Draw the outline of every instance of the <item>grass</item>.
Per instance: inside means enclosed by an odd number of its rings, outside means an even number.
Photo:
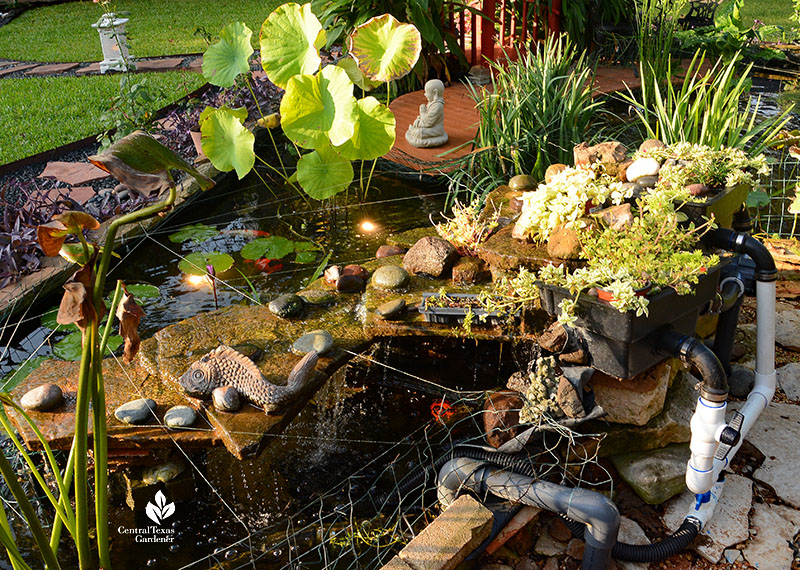
[[[756,18],[765,24],[781,26],[788,29],[796,25],[789,19],[793,10],[791,0],[745,0],[742,12],[742,20],[747,25],[751,25]]]
[[[244,21],[254,32],[253,39],[256,46],[261,24],[276,6],[281,4],[280,0],[227,0],[223,2],[211,2],[207,0],[118,0],[114,5],[117,12],[128,11],[128,41],[133,57],[144,57],[203,52],[207,46],[202,34],[194,34],[199,28],[215,37],[226,24],[239,20]],[[100,18],[102,11],[99,5],[86,1],[79,1],[38,7],[28,10],[0,30],[0,58],[51,62],[100,61],[102,57],[98,33],[90,26]]]
[[[4,117],[3,127],[0,131],[0,164],[5,164],[103,131],[110,126],[102,124],[101,117],[109,108],[112,99],[119,94],[120,75],[109,76],[65,77],[37,77],[0,80],[0,117]],[[176,100],[199,87],[205,82],[200,74],[183,71],[175,72],[137,74],[136,79],[147,78],[149,87],[159,94],[152,106],[154,111]]]

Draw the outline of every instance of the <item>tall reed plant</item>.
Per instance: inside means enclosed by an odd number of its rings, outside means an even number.
[[[697,51],[687,69],[685,79],[680,88],[668,81],[663,87],[647,81],[642,72],[641,93],[638,97],[629,88],[627,94],[622,94],[623,99],[631,105],[648,137],[658,139],[667,144],[687,142],[705,145],[719,151],[723,146],[745,150],[754,156],[762,152],[775,138],[788,121],[793,106],[779,114],[765,115],[761,113],[760,97],[750,105],[750,91],[752,82],[749,76],[752,67],[752,63],[741,72],[737,70],[735,58],[726,64],[722,58],[718,59],[708,72],[701,71],[706,54]]]
[[[483,188],[490,189],[517,174],[530,174],[541,181],[548,166],[555,163],[571,163],[574,145],[584,140],[587,130],[602,102],[592,98],[593,71],[584,52],[579,53],[567,36],[549,37],[534,50],[517,53],[516,61],[500,63],[490,62],[493,77],[490,89],[468,86],[479,113],[480,124],[472,143],[476,151],[464,159],[451,178],[453,192],[466,189],[479,198],[482,191],[474,186],[477,179]]]
[[[638,33],[637,37],[641,77],[643,83],[659,85],[669,82],[672,70],[671,63],[674,35],[679,19],[689,0],[636,0],[636,22]]]

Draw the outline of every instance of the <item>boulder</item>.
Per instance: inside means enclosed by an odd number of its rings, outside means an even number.
[[[625,480],[644,501],[654,505],[662,503],[684,490],[686,467],[690,454],[688,444],[673,444],[664,448],[651,451],[629,453],[615,456],[611,459],[620,476]]]
[[[435,237],[425,237],[417,241],[414,245],[405,255],[403,261],[403,266],[409,273],[426,275],[436,278],[441,277],[449,271],[458,257],[455,247],[444,239]]]
[[[574,164],[577,166],[584,166],[599,162],[603,165],[607,173],[613,176],[617,174],[619,169],[619,165],[627,159],[627,149],[622,143],[615,141],[609,141],[592,146],[588,146],[587,143],[583,142],[573,148]]]
[[[509,187],[513,190],[531,190],[536,189],[538,185],[538,181],[532,175],[522,174],[512,177],[508,184]]]

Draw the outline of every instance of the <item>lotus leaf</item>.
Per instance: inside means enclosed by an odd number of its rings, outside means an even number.
[[[174,243],[180,243],[185,241],[192,240],[196,245],[218,235],[219,231],[215,227],[200,223],[188,225],[169,235],[169,240]]]
[[[381,83],[367,78],[358,66],[355,60],[352,57],[348,56],[340,59],[336,65],[344,69],[353,83],[364,91],[369,91],[382,84]]]
[[[390,151],[395,141],[395,117],[392,111],[385,105],[381,103],[375,98],[370,96],[357,101],[358,113],[354,133],[352,138],[336,149],[343,157],[353,160],[368,160],[375,159],[384,155]]]
[[[314,199],[321,200],[329,198],[346,189],[353,180],[353,170],[351,162],[334,151],[329,145],[303,156],[298,160],[297,167],[298,181],[305,192]]]
[[[202,125],[205,120],[213,113],[220,109],[225,109],[236,117],[240,122],[244,123],[248,116],[248,112],[246,107],[230,108],[223,104],[219,109],[208,105],[201,113],[198,120],[198,124]]]
[[[221,108],[208,116],[201,126],[202,137],[201,142],[203,151],[216,168],[226,172],[235,169],[239,179],[243,178],[253,167],[255,160],[254,146],[255,138],[252,132],[245,128],[236,114],[229,109]]]
[[[203,56],[202,69],[204,77],[213,85],[224,87],[233,87],[236,77],[241,73],[248,73],[250,69],[249,60],[254,51],[251,42],[252,32],[243,22],[235,22],[226,26],[220,33],[220,40],[208,48]]]
[[[357,114],[356,101],[353,95],[353,85],[345,71],[335,66],[327,66],[317,75],[298,75],[290,79],[280,106],[280,112],[284,133],[301,148],[316,149],[331,144],[338,147],[353,136]]]
[[[301,6],[295,3],[287,3],[275,9],[263,23],[260,34],[260,42],[262,66],[270,81],[284,89],[292,77],[299,74],[313,74],[318,70],[321,63],[318,49],[325,45],[325,33],[320,23],[311,10],[311,5],[307,3]]]
[[[213,267],[216,274],[222,273],[232,267],[234,262],[233,258],[229,254],[214,251],[212,252],[194,252],[187,255],[179,264],[179,269],[186,274],[203,276],[208,274],[207,266],[209,265]]]
[[[349,51],[357,62],[359,67],[366,76],[376,81],[387,82],[401,78],[410,72],[420,56],[422,43],[419,31],[412,24],[402,24],[389,13],[372,18],[356,28],[349,40]]]
[[[77,331],[71,333],[64,338],[53,345],[53,354],[58,358],[69,361],[80,360],[82,356],[82,334]],[[117,335],[109,336],[106,348],[106,353],[110,354],[121,346],[123,341],[122,337]],[[103,336],[105,327],[105,326],[99,327],[99,335]]]

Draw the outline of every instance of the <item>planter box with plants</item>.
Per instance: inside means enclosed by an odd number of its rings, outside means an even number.
[[[419,311],[427,322],[441,324],[464,324],[466,320],[473,325],[479,324],[496,325],[502,324],[509,316],[499,311],[487,310],[479,295],[462,293],[423,293],[422,300]],[[521,314],[517,311],[510,316],[517,317]]]

